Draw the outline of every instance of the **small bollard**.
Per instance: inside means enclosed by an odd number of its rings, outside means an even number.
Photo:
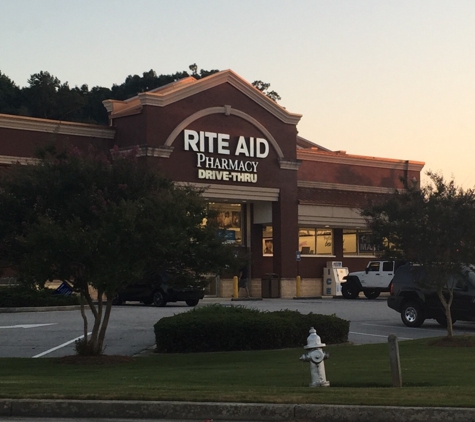
[[[321,348],[327,345],[321,342],[321,338],[316,334],[316,330],[311,326],[310,333],[307,339],[307,345],[303,347],[309,351],[300,357],[300,361],[310,362],[311,382],[308,386],[313,387],[326,387],[330,386],[330,382],[326,380],[325,367],[323,361],[329,357],[329,353],[323,352]]]
[[[402,387],[402,381],[400,361],[399,350],[397,336],[391,333],[388,338],[390,363],[392,378],[392,387]]]
[[[239,291],[238,282],[238,278],[239,277],[235,276],[233,278],[233,296],[235,299],[239,298]]]

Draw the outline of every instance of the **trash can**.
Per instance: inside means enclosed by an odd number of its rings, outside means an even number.
[[[280,298],[280,281],[278,275],[274,273],[267,273],[261,280],[261,294],[262,298]]]

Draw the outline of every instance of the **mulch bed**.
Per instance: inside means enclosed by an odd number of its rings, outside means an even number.
[[[432,346],[445,347],[475,347],[475,336],[463,335],[462,336],[444,337],[431,340],[428,344]]]

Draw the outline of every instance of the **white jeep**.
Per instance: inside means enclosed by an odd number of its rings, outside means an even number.
[[[374,299],[378,297],[381,292],[389,292],[392,279],[397,268],[405,262],[403,261],[370,261],[364,271],[352,272],[345,276],[341,286],[342,294],[344,298],[351,299],[358,297],[359,293],[363,292],[368,299]]]

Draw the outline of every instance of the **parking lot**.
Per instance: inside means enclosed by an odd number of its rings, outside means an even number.
[[[350,321],[350,329],[349,340],[356,344],[376,343],[387,342],[388,335],[395,334],[401,341],[417,338],[443,336],[447,332],[433,320],[427,320],[421,328],[409,328],[403,325],[398,314],[388,308],[384,297],[372,300],[361,297],[354,300],[339,298],[297,299],[273,299],[232,301],[228,299],[206,298],[200,302],[198,306],[204,306],[217,303],[227,306],[246,306],[268,311],[272,311],[284,309],[297,310],[302,313],[333,314]],[[74,341],[84,334],[83,322],[79,310],[61,311],[0,313],[0,357],[56,357],[74,354]],[[183,302],[168,304],[165,308],[160,308],[134,303],[114,307],[111,316],[106,336],[105,347],[105,354],[135,355],[154,346],[154,335],[153,326],[159,319],[190,310]],[[475,335],[475,323],[457,322],[454,327],[456,334],[470,333]],[[92,317],[89,316],[89,332],[92,327]]]

